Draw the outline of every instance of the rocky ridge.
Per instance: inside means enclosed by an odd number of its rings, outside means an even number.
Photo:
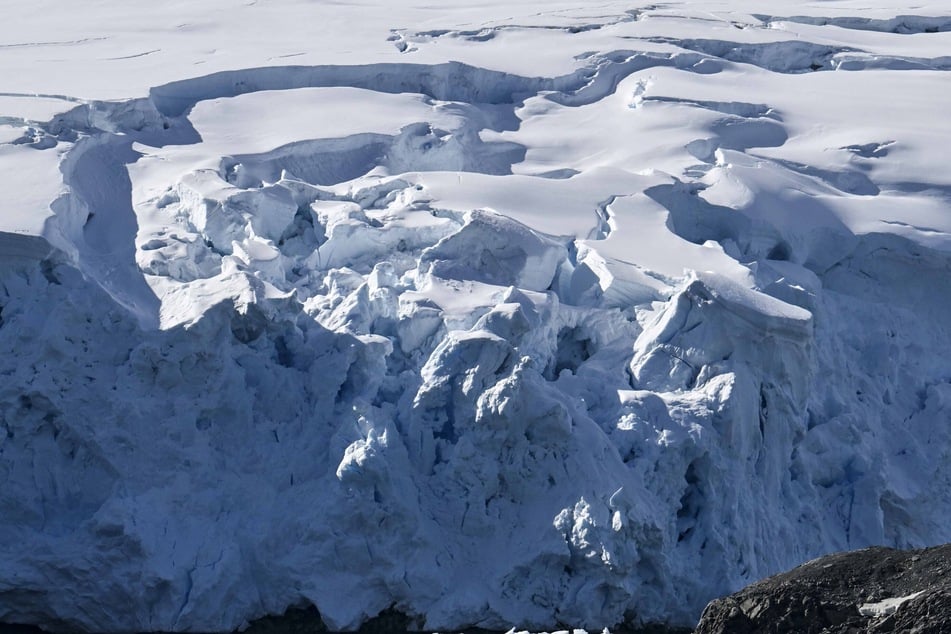
[[[939,634],[949,631],[951,624],[951,544],[920,550],[899,550],[875,547],[818,558],[786,572],[753,584],[734,594],[712,601],[704,612],[695,634],[741,634],[795,632],[806,634],[877,634],[904,632],[919,634]]]

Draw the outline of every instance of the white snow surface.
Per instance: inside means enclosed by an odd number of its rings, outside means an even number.
[[[226,631],[293,606],[314,604],[332,628],[348,629],[393,606],[426,628],[604,628],[628,620],[693,625],[707,600],[826,552],[878,544],[919,548],[951,539],[951,170],[951,12],[946,2],[675,0],[666,3],[341,1],[63,2],[38,0],[5,5],[0,38],[0,622],[94,631]]]
[[[858,608],[859,613],[864,616],[878,618],[890,615],[894,613],[905,603],[917,597],[925,592],[924,590],[900,597],[889,598],[876,602],[862,604]]]

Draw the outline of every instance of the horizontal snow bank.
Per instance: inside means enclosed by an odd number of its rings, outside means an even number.
[[[485,103],[509,103],[544,90],[565,90],[579,80],[571,76],[553,79],[521,77],[502,72],[488,70],[456,62],[434,65],[400,63],[347,66],[287,66],[227,71],[204,77],[174,82],[150,89],[150,98],[160,112],[169,116],[181,115],[198,102],[252,92],[326,86],[348,86],[388,93],[419,93],[438,100]]]

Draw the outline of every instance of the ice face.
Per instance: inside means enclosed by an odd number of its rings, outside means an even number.
[[[315,604],[330,627],[345,630],[394,605],[428,629],[568,625],[599,629],[627,619],[692,625],[707,599],[825,552],[875,544],[919,546],[948,541],[951,386],[947,372],[951,180],[944,166],[948,19],[936,5],[899,17],[882,2],[856,16],[844,9],[770,5],[776,16],[756,15],[757,3],[708,1],[632,10],[626,5],[452,4],[439,13],[417,4],[306,6],[290,1],[243,6],[149,7],[117,23],[98,5],[82,12],[13,9],[0,59],[9,83],[0,99],[0,376],[0,621],[99,631],[223,631],[294,605]]]

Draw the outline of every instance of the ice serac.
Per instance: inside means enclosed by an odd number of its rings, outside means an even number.
[[[866,16],[778,4],[768,17],[751,1],[601,7],[455,3],[444,15],[403,0],[394,4],[327,5],[319,20],[294,1],[149,10],[104,38],[77,13],[79,35],[58,16],[0,47],[0,66],[24,92],[0,94],[0,619],[66,631],[230,631],[292,607],[316,607],[329,627],[347,631],[392,607],[421,629],[586,627],[659,622],[693,626],[707,600],[826,552],[872,545],[920,547],[951,540],[951,400],[949,302],[951,295],[951,188],[940,131],[951,105],[945,82],[948,21],[936,7],[900,17],[876,0]],[[22,68],[47,69],[48,55],[69,59],[59,80],[38,71],[28,93]],[[313,29],[333,18],[348,25],[322,34],[318,57]],[[79,79],[100,102],[65,95]],[[137,50],[147,30],[161,47]]]

